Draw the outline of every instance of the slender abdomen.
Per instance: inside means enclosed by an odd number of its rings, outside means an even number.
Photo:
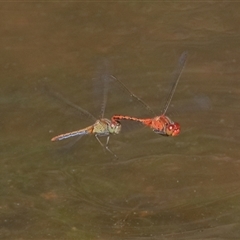
[[[93,130],[93,126],[88,126],[90,127],[86,127],[86,128],[75,131],[74,131],[67,133],[56,136],[51,139],[51,141],[58,141],[72,137],[84,135],[91,134]]]

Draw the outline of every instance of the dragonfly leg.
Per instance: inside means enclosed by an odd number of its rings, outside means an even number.
[[[110,137],[111,136],[107,136],[106,144],[105,145],[105,149],[111,153],[115,158],[118,158],[116,154],[115,154],[109,149],[108,145]]]
[[[104,148],[116,158],[117,158],[117,155],[112,152],[109,148],[108,145],[110,137],[111,136],[107,136],[107,140],[105,145],[101,142],[96,133],[95,137],[102,147]]]
[[[160,135],[164,136],[168,136],[166,133],[166,132],[159,130],[153,129],[153,132]]]

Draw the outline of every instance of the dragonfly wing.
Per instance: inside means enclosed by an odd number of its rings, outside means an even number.
[[[174,72],[173,73],[173,83],[166,100],[165,105],[162,112],[163,116],[166,113],[172,99],[173,95],[174,94],[179,81],[181,76],[186,63],[187,58],[188,54],[186,51],[182,53],[178,61],[178,64]]]
[[[129,90],[125,84],[118,78],[114,77],[116,76],[111,75],[111,78],[113,83],[117,83],[118,87],[127,95],[125,96],[128,96],[133,99],[137,102],[141,104],[143,108],[144,108],[149,112],[154,115],[156,115],[154,111],[150,108],[148,104],[146,103],[139,97]]]
[[[57,92],[49,90],[49,88],[45,87],[44,86],[44,91],[48,93],[51,96],[59,100],[60,100],[69,106],[77,110],[83,115],[89,118],[94,122],[96,121],[96,118],[90,113],[84,109],[77,105],[73,103],[66,98],[64,96]]]
[[[99,103],[99,98],[100,99],[102,99],[101,105],[99,104],[98,105],[98,110],[100,105],[100,118],[103,118],[105,113],[106,106],[108,94],[109,87],[109,83],[111,79],[111,77],[109,73],[109,63],[105,58],[100,65],[99,63],[99,66],[97,70],[96,76],[94,79],[93,77],[94,94],[97,98],[95,102],[98,103]]]

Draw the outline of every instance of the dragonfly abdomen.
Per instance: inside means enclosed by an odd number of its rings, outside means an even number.
[[[51,141],[58,141],[72,137],[84,135],[91,134],[93,131],[93,126],[91,126],[89,127],[75,131],[59,135],[52,138]]]
[[[112,118],[112,122],[114,122],[124,120],[128,120],[137,122],[141,122],[141,123],[145,124],[144,121],[145,123],[145,119],[142,119],[134,117],[121,115],[114,115]]]

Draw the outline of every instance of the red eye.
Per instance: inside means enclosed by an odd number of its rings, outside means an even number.
[[[167,128],[167,135],[170,136],[175,136],[179,135],[180,131],[180,125],[177,123],[172,123],[174,124],[170,124]]]

